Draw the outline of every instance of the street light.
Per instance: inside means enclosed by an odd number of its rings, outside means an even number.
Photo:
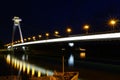
[[[69,35],[72,31],[72,30],[69,26],[66,31],[68,34]]]
[[[47,38],[49,35],[49,33],[44,34],[46,35]]]
[[[17,44],[17,41],[14,42]]]
[[[28,37],[28,41],[32,40],[30,39],[32,38]]]
[[[18,43],[20,43],[20,40],[18,40]]]
[[[83,26],[83,28],[86,32],[87,35],[88,33],[88,29],[89,31],[90,26],[86,24],[86,25]]]
[[[34,40],[36,40],[36,37],[34,36],[31,38]]]
[[[54,36],[59,37],[60,37],[59,33],[60,32],[56,31],[54,32]]]
[[[49,34],[50,33],[45,33],[45,35],[47,38],[48,40]]]
[[[25,37],[24,41],[26,42],[27,40]]]
[[[117,25],[117,20],[116,19],[112,19],[109,21],[109,25],[112,26],[112,29],[114,32],[115,28],[116,23]]]
[[[57,35],[60,33],[57,31],[55,31],[54,34]]]
[[[42,38],[42,35],[38,35],[39,39]]]

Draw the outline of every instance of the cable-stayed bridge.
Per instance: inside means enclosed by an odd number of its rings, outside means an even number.
[[[14,44],[13,47],[21,46],[26,45],[36,44],[47,43],[52,43],[56,42],[54,43],[59,42],[68,42],[81,41],[94,41],[105,40],[109,40],[118,39],[116,40],[120,39],[120,32],[115,32],[117,33],[111,33],[97,34],[88,35],[74,36],[76,35],[62,38],[48,39],[35,41],[27,42],[26,43]]]

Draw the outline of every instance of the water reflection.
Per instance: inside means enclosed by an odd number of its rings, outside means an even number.
[[[80,58],[85,58],[86,57],[86,53],[85,52],[81,52],[80,54]]]
[[[73,66],[74,64],[74,56],[71,54],[68,60],[68,62],[69,66]]]
[[[27,71],[26,70],[26,65],[27,64],[23,63],[23,72]]]
[[[41,77],[41,73],[42,72],[38,71],[38,77]]]
[[[30,66],[31,65],[27,64],[27,74],[30,74]]]
[[[19,70],[19,74],[17,75],[20,75],[20,72],[23,71],[23,72],[28,74],[29,75],[34,76],[35,74],[36,72],[38,77],[39,77],[42,75],[40,74],[53,75],[53,71],[44,69],[44,68],[39,67],[32,64],[26,62],[18,59],[13,56],[12,57],[9,53],[6,58],[6,62],[13,67],[18,70]]]
[[[7,63],[10,64],[10,55],[7,55],[6,60]]]

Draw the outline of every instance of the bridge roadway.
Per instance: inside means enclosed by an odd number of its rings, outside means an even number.
[[[14,44],[13,47],[15,47],[25,45],[35,44],[48,43],[62,42],[67,42],[74,41],[72,42],[77,41],[87,41],[100,40],[109,40],[116,39],[120,39],[120,32],[115,32],[117,33],[111,33],[97,34],[87,35],[73,36],[66,37],[62,38],[50,39],[44,40],[34,41],[17,44]]]

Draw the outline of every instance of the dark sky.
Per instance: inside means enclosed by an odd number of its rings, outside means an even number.
[[[58,30],[63,35],[65,34],[65,30],[67,26],[71,26],[73,30],[73,33],[71,34],[78,34],[83,33],[82,26],[85,24],[90,24],[91,27],[90,32],[99,32],[108,31],[109,29],[107,22],[109,19],[114,17],[119,19],[120,17],[120,0],[3,0],[1,1],[0,2],[0,25],[1,29],[0,30],[0,40],[1,40],[5,43],[11,42],[12,33],[13,23],[12,19],[14,16],[18,16],[21,18],[22,18],[21,26],[23,34],[23,37],[29,37],[27,36],[37,35],[41,33],[50,32],[52,33],[54,30]],[[19,35],[16,31],[16,33],[15,37],[19,36]]]

